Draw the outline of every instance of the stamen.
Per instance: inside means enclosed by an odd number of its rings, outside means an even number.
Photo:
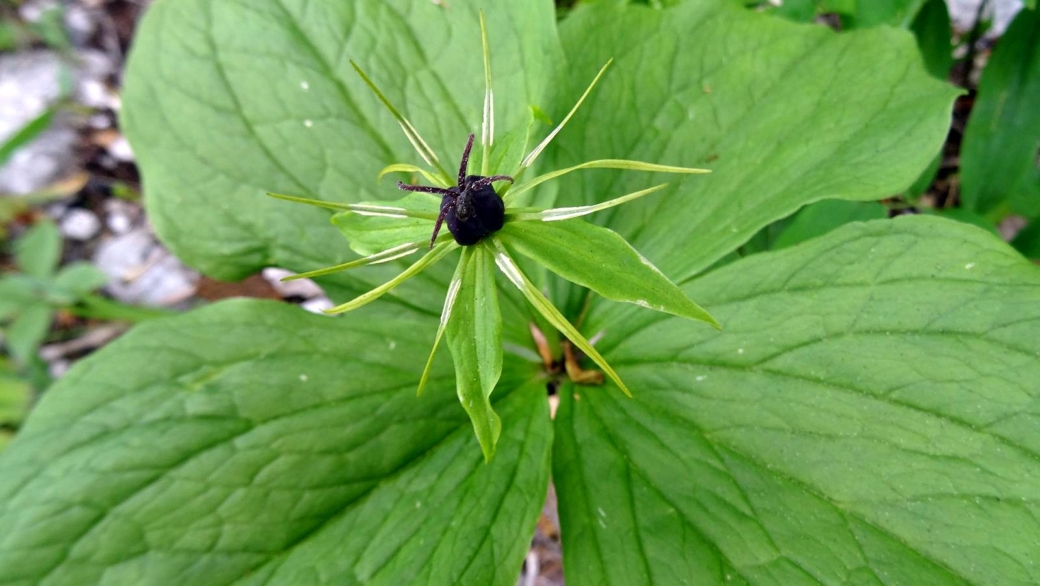
[[[451,203],[443,208],[437,218],[430,242],[430,248],[432,249],[448,212],[455,207],[455,199]]]
[[[467,186],[469,190],[478,190],[488,186],[497,181],[508,181],[513,184],[513,177],[502,175],[496,175],[498,176],[484,177],[471,183]]]
[[[429,186],[415,185],[406,184],[399,181],[397,185],[398,189],[411,192],[418,192],[442,195],[452,195],[455,193],[448,189]]]
[[[468,139],[461,161],[458,179],[458,186],[460,187],[464,185],[465,179],[467,174],[468,162],[475,137],[474,134],[470,133]]]

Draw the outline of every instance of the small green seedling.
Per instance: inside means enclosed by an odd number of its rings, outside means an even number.
[[[59,230],[52,222],[38,222],[16,243],[14,253],[16,263],[20,272],[0,276],[0,324],[7,350],[18,364],[28,364],[33,358],[46,336],[57,309],[74,305],[92,292],[104,285],[107,279],[105,275],[89,263],[75,262],[59,269],[62,241]]]
[[[88,262],[74,262],[59,268],[62,250],[62,238],[58,229],[52,222],[44,221],[34,225],[15,243],[14,256],[19,272],[0,275],[0,328],[7,351],[18,365],[25,366],[33,362],[39,347],[45,339],[56,311],[60,309],[83,317],[137,322],[167,315],[165,310],[127,306],[95,294],[107,281],[107,276]]]

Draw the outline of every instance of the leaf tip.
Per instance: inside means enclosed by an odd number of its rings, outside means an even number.
[[[484,457],[484,461],[485,465],[489,465],[494,457],[495,453],[495,446],[493,445],[488,448],[489,449],[484,449],[484,446],[482,444],[482,449]]]
[[[626,397],[631,398],[635,398],[631,392],[624,383],[621,382],[620,379],[616,379],[615,381],[619,388]]]

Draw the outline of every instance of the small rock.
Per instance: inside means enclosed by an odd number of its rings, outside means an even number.
[[[84,6],[75,3],[71,3],[65,8],[64,20],[67,32],[71,41],[75,45],[83,45],[87,43],[97,30],[97,23],[90,11]]]
[[[82,208],[74,208],[67,211],[61,220],[60,226],[62,234],[69,239],[80,241],[85,241],[90,239],[97,235],[101,227],[101,223],[97,215],[90,211]]]
[[[990,0],[989,4],[982,17],[992,19],[992,27],[987,31],[986,36],[992,38],[1002,35],[1013,18],[1023,6],[1022,0]],[[975,18],[979,7],[983,0],[946,0],[954,28],[961,31],[968,31],[972,29],[975,23]]]
[[[19,54],[0,54],[0,143],[4,142],[46,111],[61,95],[60,75],[64,66],[56,54],[44,51],[37,51]],[[57,116],[52,121],[50,128],[44,131],[31,142],[18,149],[0,169],[0,193],[21,194],[38,191],[68,172],[75,164],[74,148],[79,138],[63,117]]]
[[[28,0],[19,6],[19,15],[24,21],[32,23],[38,22],[45,13],[59,8],[58,0]]]
[[[997,227],[998,231],[1004,240],[1009,242],[1030,222],[1027,218],[1015,215],[1011,215],[1004,218]]]
[[[113,297],[126,303],[156,306],[168,306],[181,302],[194,294],[198,274],[184,266],[178,259],[160,245],[146,228],[138,228],[116,237],[107,238],[102,241],[93,259],[96,266],[111,278],[106,288]]]
[[[115,103],[112,96],[112,93],[104,83],[96,79],[83,79],[77,89],[77,100],[82,104],[89,107],[98,109],[113,108]]]
[[[281,279],[294,274],[293,272],[283,269],[270,267],[262,270],[262,276],[278,293],[281,297],[300,297],[305,299],[309,299],[319,297],[324,297],[324,291],[315,283],[309,279],[302,279],[290,281],[281,281]]]
[[[28,194],[42,190],[52,183],[70,174],[75,164],[74,150],[79,138],[73,129],[62,127],[53,127],[39,134],[35,140],[14,152],[5,165],[0,168],[0,193],[11,194]]]
[[[323,296],[321,297],[313,298],[301,303],[301,307],[307,311],[315,314],[324,315],[328,315],[323,313],[324,310],[330,309],[334,306],[329,298]]]
[[[71,361],[63,359],[59,359],[52,362],[48,363],[48,372],[51,378],[55,380],[60,379],[68,371],[71,366]]]
[[[133,218],[139,214],[139,210],[134,203],[118,199],[112,198],[106,200],[104,204],[106,213],[106,224],[110,231],[118,235],[124,234],[132,228],[133,224]]]
[[[127,139],[121,135],[108,146],[108,152],[116,159],[123,162],[134,162],[134,154]]]
[[[112,126],[110,117],[102,113],[96,113],[88,117],[88,126],[93,129],[100,130],[108,129]]]
[[[132,225],[129,217],[125,215],[114,215],[109,216],[107,219],[107,224],[110,230],[117,235],[124,234],[129,231]]]

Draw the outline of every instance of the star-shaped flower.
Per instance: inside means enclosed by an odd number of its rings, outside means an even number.
[[[491,459],[502,425],[489,399],[502,369],[501,325],[494,274],[495,265],[553,327],[587,356],[627,395],[631,395],[624,383],[593,345],[560,313],[522,271],[512,255],[519,252],[561,276],[612,300],[634,303],[647,308],[718,325],[716,321],[615,232],[577,219],[654,193],[668,184],[661,184],[593,205],[544,209],[517,206],[521,196],[545,182],[581,169],[616,169],[685,174],[708,173],[708,170],[613,159],[592,161],[539,176],[513,186],[564,127],[612,63],[605,64],[565,118],[522,161],[512,175],[491,175],[489,152],[494,139],[494,109],[486,28],[481,14],[486,89],[481,141],[483,152],[480,175],[470,175],[468,167],[475,136],[468,137],[454,184],[425,140],[357,65],[352,63],[357,72],[399,123],[409,140],[429,169],[407,164],[392,164],[379,173],[406,172],[424,176],[433,186],[398,183],[398,188],[411,193],[392,205],[381,203],[342,204],[271,193],[271,197],[343,211],[336,219],[354,250],[367,256],[343,264],[295,275],[287,279],[308,278],[403,258],[428,247],[429,251],[395,278],[356,298],[326,311],[333,314],[346,312],[370,303],[460,247],[462,255],[447,292],[433,347],[417,389],[423,392],[436,350],[446,333],[455,365],[458,396],[472,422],[486,459]],[[448,235],[440,230],[446,222]],[[594,252],[596,264],[588,262]],[[496,191],[495,184],[507,183]]]

